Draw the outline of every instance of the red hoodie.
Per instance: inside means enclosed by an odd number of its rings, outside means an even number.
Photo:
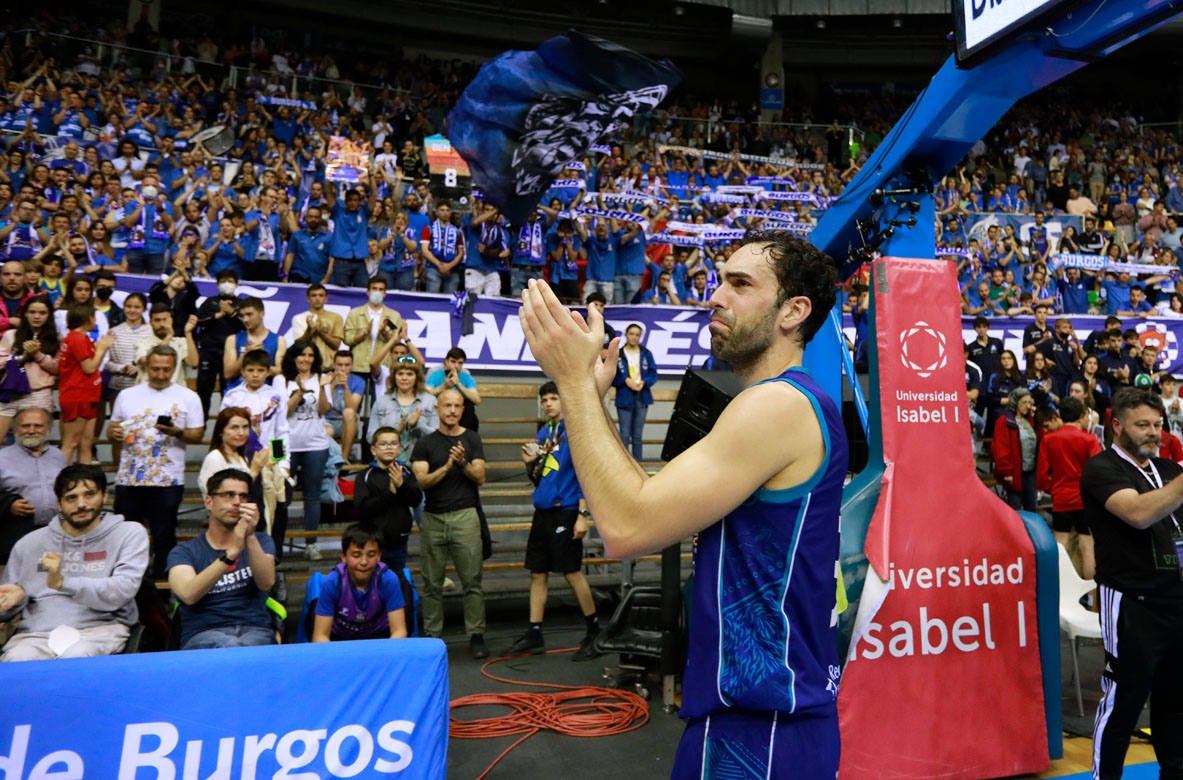
[[[1084,463],[1095,455],[1100,453],[1102,448],[1095,435],[1082,430],[1073,424],[1065,424],[1058,429],[1043,436],[1037,456],[1036,474],[1038,487],[1051,495],[1053,512],[1079,511],[1083,506],[1080,490],[1080,479]]]

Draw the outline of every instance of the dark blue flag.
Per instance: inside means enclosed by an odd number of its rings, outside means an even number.
[[[509,51],[484,64],[448,116],[448,137],[454,149],[469,163],[473,185],[513,223],[521,224],[562,169],[632,118],[635,113],[656,107],[681,79],[681,73],[668,61],[657,62],[605,40],[575,31],[544,41],[535,51]]]

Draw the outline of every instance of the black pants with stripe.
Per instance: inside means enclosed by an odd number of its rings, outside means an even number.
[[[1106,660],[1102,683],[1102,691],[1094,726],[1093,776],[1099,780],[1120,779],[1132,732],[1148,697],[1151,702],[1150,721],[1153,744],[1163,780],[1183,780],[1183,605],[1150,604],[1102,585],[1100,617]]]

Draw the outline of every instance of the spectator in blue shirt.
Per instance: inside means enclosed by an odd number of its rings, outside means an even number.
[[[635,296],[641,291],[643,276],[647,261],[645,252],[647,245],[647,239],[639,222],[626,222],[624,226],[625,232],[621,237],[617,260],[615,283],[611,302],[619,304],[631,304]]]
[[[568,218],[558,219],[556,230],[548,235],[546,244],[548,260],[550,285],[562,301],[569,304],[577,304],[581,302],[579,283],[580,265],[588,262],[582,238],[576,234],[572,220]]]
[[[241,270],[245,251],[240,241],[235,238],[235,228],[231,218],[223,217],[219,222],[219,231],[208,240],[204,248],[207,255],[207,264],[204,275],[208,277],[216,277],[218,273],[224,270],[233,270],[237,277]]]
[[[264,186],[258,196],[258,207],[249,210],[244,214],[245,229],[251,238],[251,244],[254,248],[254,257],[247,257],[244,266],[244,279],[252,281],[276,281],[283,257],[280,253],[280,245],[287,233],[287,222],[281,218],[281,210],[287,207],[278,201],[278,193],[273,186]]]
[[[283,272],[288,281],[299,283],[326,283],[329,269],[329,246],[332,236],[325,228],[322,221],[322,210],[316,206],[310,206],[305,213],[305,228],[292,234],[287,246],[287,251],[284,261]]]
[[[1131,291],[1130,274],[1126,270],[1119,273],[1107,272],[1101,286],[1105,293],[1105,313],[1109,315],[1120,316],[1118,312],[1130,310],[1131,298]]]
[[[377,199],[376,188],[370,188],[367,203],[362,205],[362,193],[356,188],[348,189],[342,201],[338,199],[335,182],[326,188],[326,201],[332,212],[334,230],[329,252],[330,256],[330,276],[332,284],[339,286],[365,288],[369,278],[366,269],[366,260],[369,254],[367,227]]]
[[[1092,288],[1093,279],[1079,268],[1073,267],[1061,268],[1061,280],[1059,286],[1059,291],[1062,302],[1061,311],[1066,314],[1087,314],[1089,309],[1089,292]]]
[[[1120,317],[1136,317],[1145,318],[1150,316],[1155,311],[1148,301],[1143,287],[1139,285],[1134,285],[1129,288],[1129,299],[1128,303],[1124,308],[1120,308],[1116,311],[1116,315]]]
[[[513,227],[511,234],[514,238],[511,278],[511,295],[517,298],[526,287],[530,279],[541,279],[546,257],[545,242],[546,224],[538,210],[530,213],[523,225]]]
[[[163,273],[165,266],[166,254],[171,238],[170,232],[173,223],[171,202],[166,199],[160,191],[158,181],[154,176],[145,174],[139,196],[133,200],[124,204],[121,221],[123,226],[130,230],[125,258],[130,273]]]
[[[381,254],[378,271],[387,281],[388,289],[406,291],[414,290],[417,277],[419,243],[415,234],[410,226],[407,213],[400,211],[395,215],[393,223],[385,234],[378,237]]]
[[[593,292],[601,292],[608,303],[613,303],[619,254],[621,250],[621,232],[612,229],[616,226],[607,219],[597,218],[591,236],[581,224],[577,226],[584,241],[587,256],[586,279],[584,289],[585,296]]]
[[[512,253],[508,245],[508,234],[499,211],[492,205],[478,199],[474,205],[474,214],[463,217],[462,224],[465,234],[466,255],[464,278],[464,289],[471,294],[490,296],[500,295],[502,286],[501,270],[506,266]]]

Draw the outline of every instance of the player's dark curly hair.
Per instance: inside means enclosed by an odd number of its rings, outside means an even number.
[[[835,262],[826,254],[805,240],[783,230],[769,230],[755,233],[745,238],[742,245],[764,245],[759,249],[768,258],[778,281],[777,306],[795,296],[805,296],[810,300],[812,307],[811,313],[801,326],[799,331],[802,348],[810,341],[828,317],[836,301],[838,277]]]

